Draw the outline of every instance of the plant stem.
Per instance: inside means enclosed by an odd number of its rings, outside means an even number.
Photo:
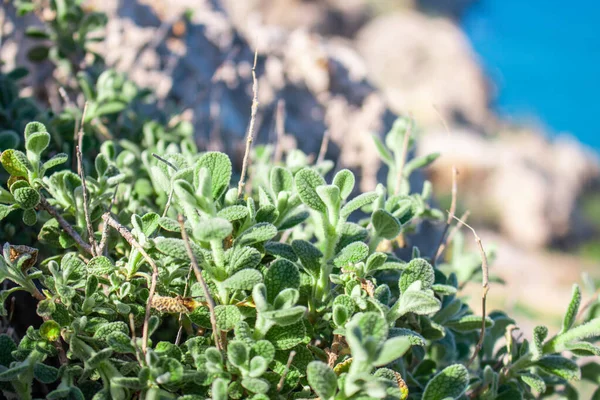
[[[42,195],[40,199],[39,207],[44,210],[48,212],[51,216],[55,218],[63,230],[69,234],[74,240],[84,251],[93,256],[94,254],[90,245],[83,240],[79,234],[75,230],[60,214]]]

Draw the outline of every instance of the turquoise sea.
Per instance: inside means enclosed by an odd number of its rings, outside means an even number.
[[[479,0],[472,5],[463,19],[462,24],[488,74],[494,82],[497,92],[495,107],[500,114],[517,120],[541,124],[551,133],[569,132],[588,145],[600,151],[600,0]]]

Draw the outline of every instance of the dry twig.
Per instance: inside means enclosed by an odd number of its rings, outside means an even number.
[[[215,309],[215,302],[211,295],[207,284],[203,277],[195,256],[192,250],[184,223],[183,215],[179,215],[178,219],[181,229],[181,235],[183,240],[195,274],[197,281],[201,284],[209,310],[211,324],[215,341],[215,345],[218,350],[224,349],[219,337],[219,332],[217,328]]]
[[[93,255],[93,252],[91,246],[83,240],[79,234],[60,214],[42,195],[38,207],[48,212],[51,216],[55,218],[63,230],[69,234],[80,247],[89,254]]]
[[[458,217],[454,216],[455,219],[472,231],[479,249],[482,261],[482,324],[480,337],[473,354],[467,364],[467,367],[470,366],[477,356],[482,346],[485,335],[486,313],[486,306],[487,294],[489,290],[489,274],[487,256],[483,247],[481,240],[474,229],[463,221],[461,221]]]
[[[251,111],[251,117],[248,130],[245,151],[240,179],[238,185],[238,198],[242,197],[246,181],[246,177],[252,143],[254,139],[254,129],[259,102],[258,101],[258,83],[256,77],[256,68],[258,53],[259,52],[255,51],[254,62],[252,70],[253,88],[252,86],[253,96]]]
[[[330,140],[331,134],[330,130],[325,130],[320,147],[320,148],[316,163],[318,164],[324,161],[328,148]]]
[[[291,351],[288,358],[285,368],[284,372],[282,374],[277,386],[277,392],[281,391],[284,385],[285,381],[285,379],[288,373],[294,358],[296,354],[296,351]]]
[[[442,242],[438,248],[437,252],[433,261],[435,266],[437,261],[441,256],[447,247],[452,241],[457,232],[462,228],[470,215],[470,211],[468,209],[460,218],[460,222],[454,227]],[[442,238],[445,236],[443,234]]]
[[[77,158],[77,171],[82,183],[84,216],[88,233],[88,240],[89,240],[93,256],[98,255],[98,245],[94,236],[94,229],[91,220],[89,210],[89,203],[87,186],[85,176],[85,171],[83,166],[82,155],[81,151],[84,132],[83,127],[88,104],[86,101],[84,108],[81,121],[80,128],[77,134],[76,156]]]
[[[147,349],[148,335],[148,327],[152,302],[156,289],[158,274],[159,273],[157,265],[135,238],[133,236],[129,230],[113,218],[109,212],[108,212],[103,215],[103,220],[117,231],[131,246],[136,248],[152,268],[151,284],[150,287],[147,302],[143,327],[142,340],[142,351],[145,355]]]
[[[181,340],[183,328],[183,313],[182,311],[179,315],[178,321],[179,327],[176,338],[175,343],[178,346]],[[189,268],[184,289],[183,296],[184,298],[187,297],[187,293],[189,285],[190,278],[193,267],[191,263]]]

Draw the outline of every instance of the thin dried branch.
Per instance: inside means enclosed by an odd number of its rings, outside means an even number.
[[[273,163],[276,164],[280,162],[282,158],[283,150],[282,143],[285,133],[285,100],[279,99],[277,103],[276,113],[275,120],[275,127],[276,137],[274,153],[273,159]]]
[[[218,350],[222,350],[223,346],[220,340],[219,333],[217,326],[214,300],[211,295],[207,284],[203,277],[195,256],[192,250],[184,223],[183,215],[179,215],[178,219],[181,229],[181,235],[183,240],[195,274],[197,281],[201,284],[208,307],[209,308],[211,325],[213,330],[215,345]]]
[[[443,231],[439,241],[433,262],[434,267],[436,263],[438,258],[440,257],[446,242],[446,235],[448,234],[449,228],[452,222],[456,212],[457,198],[457,191],[458,193],[457,185],[458,169],[454,166],[452,166],[452,181],[451,202],[450,209],[448,213],[448,217]]]
[[[77,159],[77,171],[82,183],[84,216],[88,233],[88,240],[89,240],[93,256],[98,255],[98,245],[95,239],[94,232],[95,231],[92,224],[89,211],[89,202],[87,185],[85,177],[85,171],[83,166],[82,155],[81,151],[84,132],[83,127],[88,104],[86,101],[84,108],[81,121],[80,128],[77,135],[76,155]]]
[[[72,237],[77,244],[86,252],[91,255],[93,255],[93,252],[91,246],[83,240],[79,234],[60,214],[46,199],[42,196],[38,207],[48,212],[51,216],[55,218],[63,230]]]
[[[281,391],[284,385],[285,381],[285,379],[288,373],[294,358],[296,354],[296,351],[291,351],[288,357],[288,359],[284,370],[278,383],[277,388],[277,392]]]
[[[474,229],[463,221],[461,221],[458,217],[454,216],[455,219],[471,230],[479,249],[482,261],[482,325],[479,339],[474,352],[467,364],[467,368],[470,366],[477,356],[482,347],[485,335],[486,311],[486,306],[487,294],[489,290],[489,273],[487,256],[483,247],[481,240]]]
[[[400,188],[403,178],[403,173],[408,153],[408,149],[412,132],[412,120],[405,134],[403,140],[403,144],[400,161],[400,165],[398,167],[395,190],[395,194],[399,194]]]
[[[330,130],[325,130],[320,147],[320,148],[316,163],[318,164],[324,161],[328,148],[331,136],[331,134]]]
[[[470,212],[468,209],[460,218],[460,222],[452,229],[438,248],[437,252],[434,259],[434,265],[436,264],[438,259],[439,259],[445,250],[452,241],[457,232],[464,226],[464,222],[466,222],[470,216]]]
[[[152,268],[151,284],[150,287],[147,302],[143,327],[142,340],[142,351],[145,355],[147,349],[148,335],[148,327],[152,302],[156,289],[157,281],[159,272],[156,264],[139,243],[133,236],[129,230],[113,218],[109,212],[108,212],[103,215],[103,220],[117,231],[131,246],[136,248]]]
[[[253,97],[251,109],[251,117],[248,130],[245,151],[240,179],[238,185],[238,198],[242,197],[246,180],[247,171],[250,160],[250,152],[253,140],[254,140],[254,129],[258,107],[259,104],[258,99],[258,83],[256,77],[256,68],[258,53],[259,52],[255,51],[254,62],[252,70],[252,74],[253,84],[252,89],[253,93]]]

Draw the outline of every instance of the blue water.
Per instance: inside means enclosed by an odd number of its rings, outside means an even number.
[[[480,0],[470,8],[463,21],[463,26],[488,74],[492,79],[499,94],[494,105],[500,114],[515,120],[539,123],[551,133],[568,132],[595,149],[600,150],[600,0],[574,0],[570,2],[562,0]]]

